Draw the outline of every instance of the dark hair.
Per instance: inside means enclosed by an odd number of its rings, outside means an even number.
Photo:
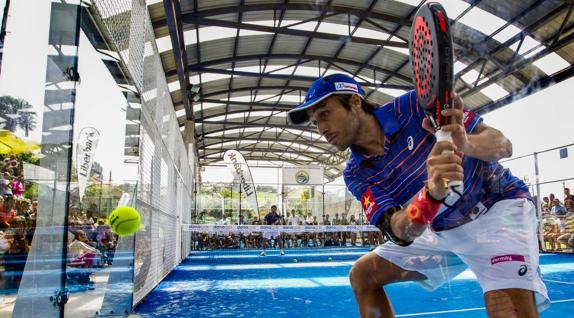
[[[342,95],[337,95],[336,97],[343,105],[347,111],[350,111],[351,107],[351,99],[353,95],[354,94],[340,94]],[[361,106],[363,110],[364,111],[369,114],[372,114],[377,107],[374,103],[369,102],[363,98],[361,98]]]

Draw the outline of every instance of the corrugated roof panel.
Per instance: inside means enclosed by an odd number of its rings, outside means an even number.
[[[257,35],[244,37],[240,37],[237,55],[253,55],[267,50],[273,36],[271,33],[267,35]]]
[[[315,38],[312,41],[307,50],[307,54],[313,55],[324,56],[333,56],[336,52],[339,46],[340,46],[340,42],[336,41]]]
[[[287,35],[277,35],[273,48],[272,53],[277,54],[300,54],[304,46],[307,39],[303,37]],[[261,53],[267,53],[267,49],[265,51]]]
[[[200,47],[201,61],[205,61],[216,60],[228,57],[230,57],[230,53],[233,52],[234,42],[234,38],[223,39],[214,41],[204,42],[200,43]],[[187,47],[192,53],[195,49],[195,45],[189,46]],[[193,61],[190,63],[198,63]]]
[[[342,58],[362,62],[368,59],[371,55],[371,54],[375,52],[377,48],[373,46],[362,45],[360,44],[356,44],[352,43],[347,43],[344,48],[339,55]]]

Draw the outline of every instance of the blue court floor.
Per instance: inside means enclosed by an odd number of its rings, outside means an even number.
[[[166,278],[136,309],[136,314],[142,317],[313,317],[321,318],[334,317],[358,317],[358,312],[348,279],[348,273],[354,261],[369,250],[360,248],[288,249],[286,256],[279,256],[278,250],[268,250],[268,257],[259,257],[259,251],[249,250],[233,250],[198,252],[191,255]],[[471,272],[463,272],[448,284],[431,293],[411,282],[397,283],[387,287],[388,294],[394,306],[397,317],[458,317],[463,318],[486,317],[480,286]],[[540,317],[574,317],[574,255],[560,254],[543,254],[541,258],[541,270],[552,300],[552,306],[542,313]]]

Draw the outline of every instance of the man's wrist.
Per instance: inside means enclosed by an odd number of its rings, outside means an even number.
[[[426,197],[432,202],[441,202],[448,196],[448,192],[447,194],[437,194],[432,192],[431,189],[428,184],[425,184]]]
[[[442,203],[444,199],[447,196],[444,196],[441,198],[438,196],[433,195],[428,187],[426,187],[426,195],[429,200],[429,201],[438,203]]]

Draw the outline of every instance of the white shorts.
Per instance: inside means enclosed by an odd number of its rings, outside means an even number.
[[[386,259],[406,270],[420,272],[426,276],[427,280],[419,282],[425,289],[434,290],[468,268],[475,274],[484,293],[493,290],[512,288],[531,290],[535,292],[535,297],[539,312],[550,306],[546,288],[539,274],[539,253],[536,232],[536,216],[534,205],[526,199],[512,199],[498,202],[490,208],[488,212],[468,223],[453,229],[436,233],[428,229],[408,247],[401,247],[389,241],[373,250],[377,255]]]
[[[280,235],[280,231],[266,231],[264,232],[263,233],[263,237],[266,239],[273,239]]]

